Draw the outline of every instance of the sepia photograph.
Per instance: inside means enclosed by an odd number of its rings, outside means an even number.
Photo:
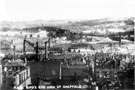
[[[135,90],[135,23],[135,0],[1,0],[0,3],[0,90]]]

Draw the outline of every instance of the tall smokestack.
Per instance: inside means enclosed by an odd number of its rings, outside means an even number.
[[[90,76],[93,78],[92,68],[92,61],[91,63],[90,57],[88,57],[87,66],[88,64],[89,76]],[[92,75],[92,76],[91,76],[91,75]]]
[[[37,62],[39,58],[38,57],[39,52],[38,51],[38,40],[36,43],[36,60]]]
[[[24,57],[26,54],[26,50],[25,52],[26,46],[25,47],[26,39],[27,38],[24,38],[23,45],[23,51]]]
[[[50,49],[50,37],[48,40],[48,46]]]
[[[94,57],[94,61],[93,59],[91,63],[92,64],[91,68],[92,66],[92,77],[94,82],[96,82],[96,65],[97,53],[96,53]]]
[[[130,32],[128,32],[128,39],[130,39]]]
[[[106,36],[104,37],[108,37],[108,30],[109,29],[105,28],[106,32]]]
[[[45,42],[45,60],[49,59],[48,58],[48,51],[47,53],[48,49],[47,46],[47,42]]]
[[[119,46],[121,46],[121,33],[119,31]]]
[[[13,61],[15,61],[16,57],[15,58],[16,52],[15,54],[16,48],[14,44],[13,49]]]
[[[59,75],[59,79],[63,78],[61,77],[62,75],[62,65],[61,67],[62,63],[60,63],[60,68]]]

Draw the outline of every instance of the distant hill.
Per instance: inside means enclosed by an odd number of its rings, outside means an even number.
[[[0,29],[4,28],[13,29],[18,29],[19,30],[24,28],[35,27],[45,25],[49,26],[47,25],[52,26],[53,26],[61,24],[66,24],[69,22],[65,20],[52,20],[48,21],[40,20],[36,20],[34,21],[26,21],[28,22],[22,21],[23,22],[19,21],[15,22],[8,21],[4,21],[0,22]]]
[[[46,25],[49,26],[47,25],[51,26],[49,25],[53,26],[51,25],[56,26],[57,26],[61,25],[59,26],[64,25],[74,25],[72,26],[76,25],[79,26],[77,25],[84,26],[84,25],[87,26],[85,25],[89,26],[100,25],[100,24],[109,23],[120,22],[120,19],[119,21],[108,19],[98,19],[94,20],[53,20],[47,21],[41,20],[27,21],[28,22],[24,21],[19,21],[15,22],[9,21],[4,21],[0,22],[1,29],[2,27],[13,28],[19,28],[17,29],[23,28],[30,27],[39,26]]]
[[[103,31],[101,30],[108,28],[106,29],[110,28],[108,29],[112,28],[110,29],[114,28],[112,29],[119,28],[117,29],[127,30],[131,28],[132,29],[131,23],[132,24],[133,24],[135,23],[131,21],[133,21],[132,18],[124,18],[120,19],[110,18],[106,18],[102,19],[88,20],[52,20],[48,21],[40,20],[31,21],[23,22],[25,21],[21,22],[22,21],[14,22],[4,21],[0,23],[0,31],[4,31],[13,30],[17,31],[21,30],[25,30],[25,31],[27,30],[32,31],[30,30],[37,31],[42,27],[42,29],[50,30],[50,28],[51,26],[51,29],[54,30],[54,28],[52,28],[53,27],[55,27],[56,32],[58,30],[68,30],[72,32],[76,32],[79,33],[85,30],[88,31],[86,30],[91,30],[93,29],[95,31],[100,30],[96,33],[99,33]],[[60,29],[56,29],[56,27],[59,28]],[[49,28],[48,26],[49,26],[50,26]]]

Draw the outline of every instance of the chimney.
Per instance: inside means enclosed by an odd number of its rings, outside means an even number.
[[[62,65],[61,67],[62,63],[60,63],[60,67],[59,74],[59,79],[62,79]]]
[[[128,32],[128,39],[130,39],[130,32]]]
[[[49,59],[48,58],[48,51],[47,42],[45,42],[45,60]]]
[[[48,40],[48,46],[50,49],[50,37]]]
[[[97,57],[97,52],[94,57],[94,78],[93,79],[96,83],[96,65],[97,61],[96,63]]]
[[[26,39],[27,38],[24,38],[23,45],[23,51],[24,57],[26,54],[26,50],[25,52],[26,45],[25,47]]]
[[[16,57],[15,58],[16,52],[15,54],[16,48],[14,44],[13,49],[13,61],[15,61]]]
[[[119,46],[121,46],[121,33],[119,31]]]
[[[24,61],[25,65],[27,65],[27,61],[26,57]]]
[[[36,60],[37,62],[39,58],[38,57],[38,52],[39,54],[38,49],[38,40],[36,43]]]

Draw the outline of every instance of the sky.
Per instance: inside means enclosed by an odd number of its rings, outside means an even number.
[[[91,19],[108,18],[106,17],[114,18],[133,17],[135,16],[135,10],[132,9],[135,9],[135,0],[0,0],[0,20],[15,21],[21,21],[40,20],[73,20]]]

